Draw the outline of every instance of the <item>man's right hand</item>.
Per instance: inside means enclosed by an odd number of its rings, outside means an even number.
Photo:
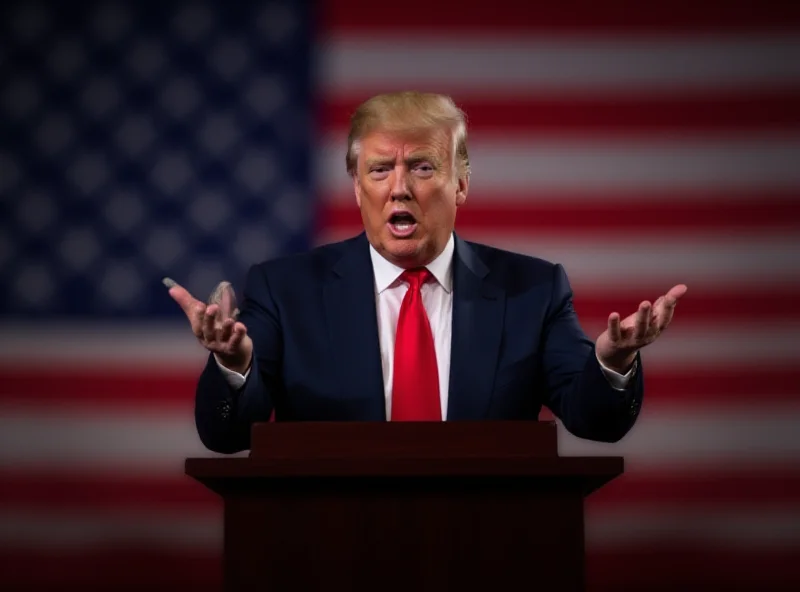
[[[209,351],[214,353],[219,363],[230,370],[243,374],[250,368],[253,352],[253,344],[244,324],[236,320],[238,313],[235,294],[229,282],[221,282],[213,292],[207,304],[194,298],[187,290],[169,278],[164,278],[163,283],[168,287],[170,296],[181,306],[189,321],[193,332],[201,344]]]

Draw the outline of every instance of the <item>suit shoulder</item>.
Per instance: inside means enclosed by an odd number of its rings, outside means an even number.
[[[535,292],[540,294],[571,293],[571,286],[563,265],[543,258],[507,250],[479,243],[469,242],[468,244],[475,256],[489,270],[485,280],[512,295],[516,295]]]
[[[539,257],[503,249],[485,244],[466,241],[481,261],[485,263],[490,270],[497,273],[516,273],[541,275],[552,277],[556,268],[559,264]]]

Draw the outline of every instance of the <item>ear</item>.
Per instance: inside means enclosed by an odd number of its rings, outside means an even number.
[[[361,186],[357,174],[354,173],[352,176],[354,187],[354,191],[358,207],[361,208]]]
[[[459,206],[463,205],[466,200],[468,192],[469,184],[469,173],[459,176],[458,180],[458,184],[456,194],[456,205]]]

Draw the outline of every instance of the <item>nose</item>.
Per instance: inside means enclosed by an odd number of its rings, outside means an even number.
[[[401,167],[397,167],[401,170],[396,169],[393,178],[391,189],[391,197],[392,201],[403,201],[411,199],[411,195],[407,181],[405,172]]]

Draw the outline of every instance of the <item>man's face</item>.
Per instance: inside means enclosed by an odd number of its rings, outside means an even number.
[[[454,169],[452,134],[444,128],[412,132],[373,132],[362,138],[354,182],[356,197],[368,239],[374,248],[388,260],[401,267],[408,268],[426,265],[442,252],[454,228],[457,207],[465,202],[468,185],[467,177],[459,178]]]

